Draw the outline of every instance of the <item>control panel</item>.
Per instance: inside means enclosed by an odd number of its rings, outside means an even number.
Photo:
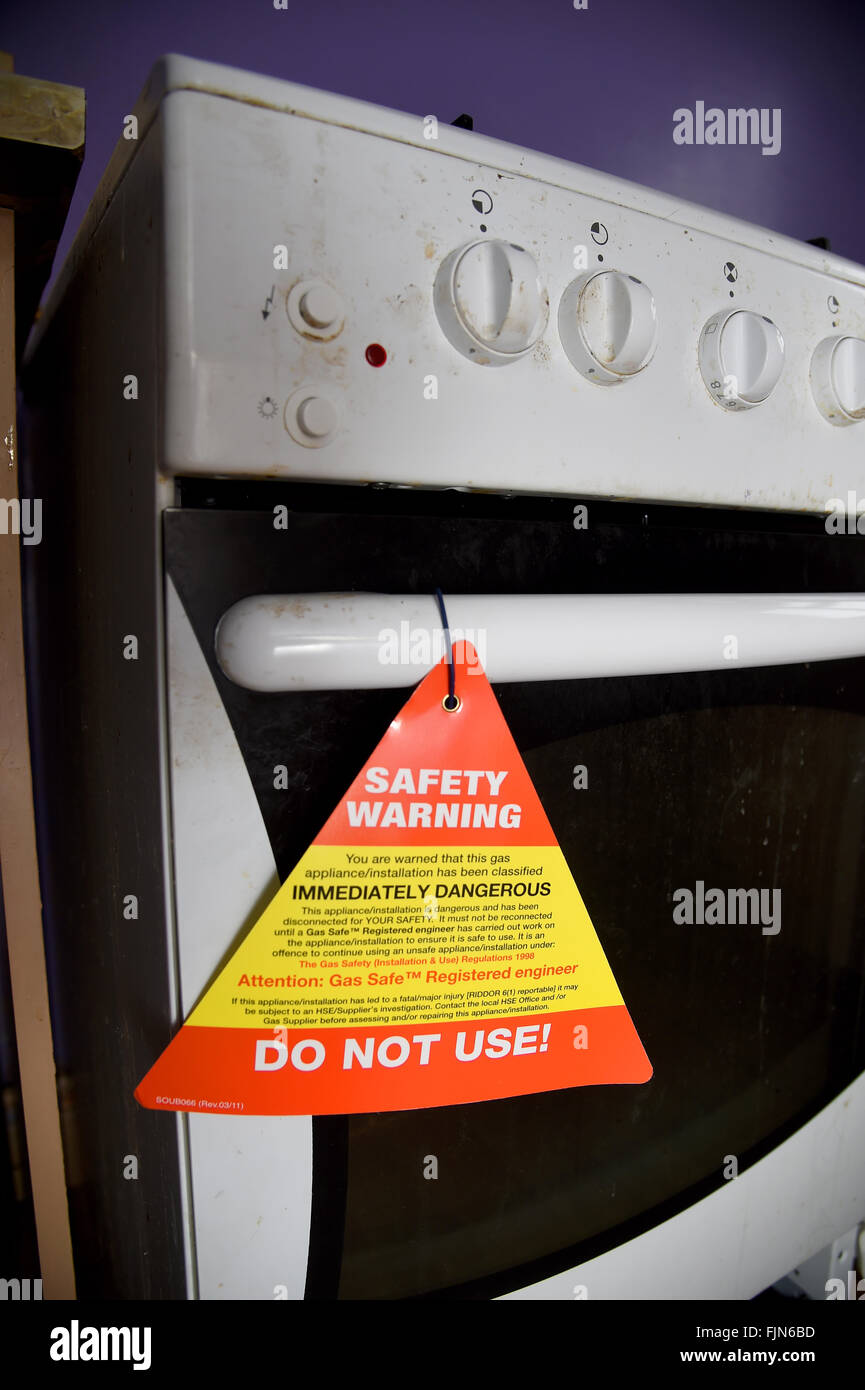
[[[546,156],[534,155],[465,131],[426,141],[422,120],[390,113],[386,131],[364,130],[365,107],[319,94],[321,113],[300,115],[199,90],[178,90],[164,97],[157,113],[164,145],[166,384],[164,463],[166,472],[528,492],[824,512],[831,498],[865,490],[865,418],[865,271],[822,251]]]

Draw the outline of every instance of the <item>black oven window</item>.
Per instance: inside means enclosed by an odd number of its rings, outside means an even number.
[[[732,1156],[741,1170],[770,1150],[858,1075],[865,1065],[864,880],[861,848],[865,834],[865,660],[634,678],[498,686],[495,692],[549,816],[655,1071],[646,1085],[589,1087],[456,1107],[314,1121],[313,1223],[308,1296],[354,1299],[493,1294],[528,1283],[602,1252],[722,1185]],[[573,501],[209,482],[183,485],[183,506],[165,517],[166,562],[208,659],[250,772],[281,876],[285,878],[346,788],[345,768],[358,768],[404,700],[405,690],[264,695],[234,687],[214,666],[212,633],[221,614],[245,594],[347,590],[405,593],[679,592],[801,592],[865,590],[862,542],[828,536],[818,520],[588,503],[589,528],[573,530]],[[773,919],[737,924],[675,920],[681,889],[696,894],[711,890],[762,890]],[[290,751],[293,774],[288,790],[273,790],[274,747]],[[290,530],[274,531],[272,504],[290,505]],[[576,791],[573,769],[586,766],[589,785]],[[429,1155],[437,1159],[437,1178],[424,1177]]]
[[[498,691],[512,726],[527,730],[523,751],[655,1071],[646,1085],[590,1087],[448,1109],[351,1118],[346,1224],[340,1293],[347,1298],[394,1297],[457,1286],[537,1261],[565,1247],[602,1250],[648,1213],[729,1178],[731,1156],[742,1167],[854,1074],[861,1064],[862,964],[862,838],[865,827],[865,717],[809,704],[711,704],[711,679],[677,678],[682,696],[700,708],[646,711],[654,683],[634,683],[632,715],[610,709],[601,682],[593,695],[559,685]],[[674,892],[703,887],[770,889],[762,922],[729,924],[674,921]],[[579,763],[589,768],[589,788],[575,793],[569,771]],[[528,729],[544,724],[552,737],[532,746]],[[438,1157],[437,1179],[422,1178],[425,1156]],[[653,690],[658,705],[670,699],[667,681]]]

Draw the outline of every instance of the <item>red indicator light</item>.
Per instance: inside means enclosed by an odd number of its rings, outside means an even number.
[[[367,362],[372,366],[377,368],[383,366],[387,359],[387,353],[384,347],[377,343],[373,343],[368,345],[365,351],[365,357]]]

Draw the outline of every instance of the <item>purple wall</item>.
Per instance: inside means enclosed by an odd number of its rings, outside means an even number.
[[[170,50],[276,76],[446,121],[467,110],[479,131],[664,190],[801,239],[828,235],[836,252],[865,264],[865,182],[862,171],[865,89],[862,70],[865,9],[843,0],[804,4],[804,0],[727,0],[717,7],[681,0],[588,0],[588,9],[576,11],[571,0],[439,0],[432,3],[380,0],[367,5],[338,0],[287,1],[288,10],[274,10],[272,0],[150,0],[134,5],[105,0],[3,0],[2,46],[14,54],[17,72],[84,86],[88,99],[87,155],[58,260],[58,267],[119,135],[121,125],[157,56]],[[679,146],[672,139],[674,110],[700,101],[708,106],[782,108],[782,146],[777,156],[764,156],[758,146]]]

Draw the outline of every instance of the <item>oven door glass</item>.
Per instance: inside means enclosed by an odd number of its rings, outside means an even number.
[[[495,685],[495,693],[565,855],[655,1072],[646,1085],[587,1087],[462,1106],[314,1120],[312,1218],[307,1297],[366,1299],[437,1295],[490,1296],[557,1272],[620,1243],[722,1185],[729,1155],[744,1170],[836,1095],[865,1065],[863,837],[865,822],[865,659],[667,675]],[[165,522],[166,564],[218,686],[255,789],[281,879],[286,877],[408,695],[399,689],[260,694],[226,680],[214,659],[213,634],[221,615],[247,594],[357,591],[401,594],[680,593],[855,591],[865,590],[865,553],[858,537],[831,536],[809,519],[588,503],[588,526],[576,530],[573,501],[409,492],[189,482]],[[777,922],[720,925],[674,921],[674,893],[715,888],[781,890]],[[274,789],[273,766],[289,764],[288,788]],[[275,529],[273,506],[288,506],[287,526]],[[437,1180],[423,1178],[428,1155],[438,1158]],[[578,766],[586,768],[587,786],[574,788]]]

